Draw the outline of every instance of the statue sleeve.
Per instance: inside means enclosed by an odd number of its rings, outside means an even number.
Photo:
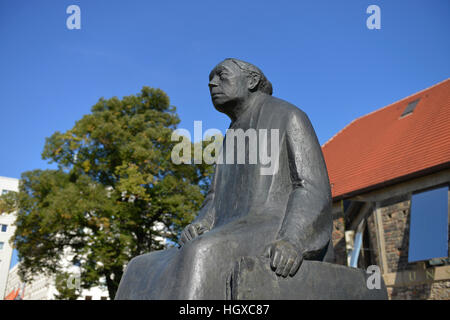
[[[305,259],[318,259],[324,252],[331,238],[332,228],[331,205],[331,193],[328,175],[321,148],[313,128],[306,114],[299,109],[288,121],[285,140],[289,163],[290,181],[292,186],[282,226],[278,234],[278,239],[288,240],[299,249]]]
[[[197,216],[193,222],[194,223],[198,223],[208,230],[211,229],[215,220],[215,212],[213,204],[214,195],[216,180],[217,172],[215,172],[213,177],[211,183],[210,187],[206,196],[199,211]],[[216,166],[215,170],[218,171],[218,166]]]

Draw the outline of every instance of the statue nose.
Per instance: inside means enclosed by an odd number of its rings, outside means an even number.
[[[214,75],[209,82],[208,86],[209,86],[210,89],[214,88],[212,87],[217,87],[218,85],[218,76],[216,75]]]
[[[211,80],[208,85],[211,90],[212,88],[217,86],[218,84],[212,80]]]

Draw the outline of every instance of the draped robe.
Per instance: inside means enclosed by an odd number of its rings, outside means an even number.
[[[261,169],[270,166],[259,161],[255,164],[249,164],[249,140],[246,139],[246,164],[226,163],[227,146],[228,134],[223,143],[223,164],[217,164],[209,192],[194,222],[207,226],[208,231],[178,248],[152,252],[133,258],[127,266],[115,299],[227,299],[227,284],[235,262],[244,256],[262,256],[267,245],[277,240],[284,239],[295,245],[305,259],[324,261],[333,260],[333,250],[331,242],[332,223],[331,210],[331,194],[328,176],[321,149],[313,128],[305,113],[290,103],[266,94],[260,94],[252,106],[248,108],[230,125],[230,129],[254,130],[267,129],[267,145],[263,146],[271,157],[271,161],[275,161],[275,155],[271,153],[271,130],[277,129],[279,142],[278,169],[273,175],[261,174]]]

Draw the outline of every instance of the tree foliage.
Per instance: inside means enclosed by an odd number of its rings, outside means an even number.
[[[58,292],[55,296],[55,300],[77,300],[81,295],[81,288],[79,288],[75,285],[73,283],[72,275],[68,272],[61,272],[56,275],[55,280],[55,286]],[[72,281],[71,286],[67,284]]]
[[[76,122],[73,128],[63,133],[57,132],[47,138],[42,157],[58,165],[56,170],[34,170],[23,173],[16,200],[8,198],[9,205],[13,206],[17,202],[18,208],[14,243],[21,260],[19,271],[24,281],[34,273],[63,274],[62,259],[69,254],[71,262],[81,267],[81,286],[87,288],[100,284],[105,278],[110,297],[114,297],[125,266],[131,258],[150,251],[164,248],[163,238],[176,242],[181,231],[194,217],[202,202],[212,174],[212,166],[204,164],[190,164],[174,165],[171,160],[171,151],[176,142],[171,142],[171,136],[179,121],[175,107],[171,106],[167,96],[162,90],[144,87],[139,94],[119,98],[101,99],[92,108],[92,112]]]

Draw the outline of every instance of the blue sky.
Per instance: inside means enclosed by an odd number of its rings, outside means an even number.
[[[181,121],[180,127],[193,131],[193,120],[202,120],[204,129],[217,128],[224,132],[229,123],[229,119],[212,108],[207,86],[209,71],[225,57],[234,57],[249,61],[260,67],[274,85],[274,95],[300,107],[309,115],[322,144],[354,119],[448,78],[450,73],[449,1],[401,1],[347,1],[181,1],[95,0],[83,1],[48,0],[42,1],[0,0],[0,93],[2,98],[0,102],[0,176],[19,178],[23,171],[49,167],[41,158],[45,139],[57,130],[66,131],[91,108],[99,98],[135,94],[145,85],[163,89],[177,108]],[[66,26],[66,7],[76,3],[81,9],[81,30],[69,30]],[[381,8],[381,30],[369,30],[366,26],[366,8],[373,3]]]
[[[193,121],[202,120],[204,129],[217,128],[224,132],[230,122],[212,107],[207,86],[209,71],[224,58],[233,57],[249,61],[260,67],[273,84],[274,95],[298,106],[308,113],[322,145],[352,120],[448,78],[450,73],[450,18],[450,1],[401,0],[391,1],[365,0],[293,1],[226,1],[62,0],[0,0],[0,176],[19,178],[22,172],[50,166],[40,158],[45,139],[57,130],[66,131],[92,107],[100,97],[122,96],[138,93],[144,85],[161,88],[168,94],[181,119],[180,127],[193,131]],[[66,8],[73,3],[81,7],[81,30],[69,30],[66,26]],[[381,10],[381,30],[369,30],[366,26],[367,6],[377,4]]]

